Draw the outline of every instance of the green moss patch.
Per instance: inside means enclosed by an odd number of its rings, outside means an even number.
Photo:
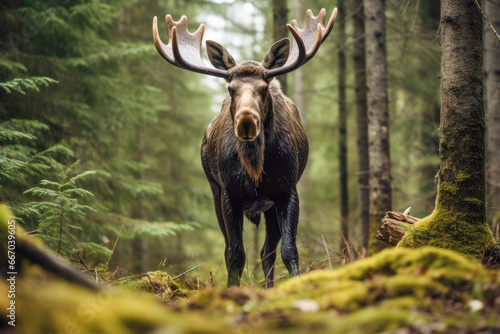
[[[158,294],[158,289],[183,290],[182,284],[173,283],[167,273],[159,271],[148,273],[149,277],[141,277],[122,284],[129,290],[143,290],[132,292],[117,287],[95,292],[54,279],[35,277],[18,277],[18,293],[16,297],[18,329],[24,333],[39,333],[77,331],[81,333],[225,333],[239,332],[282,333],[329,332],[348,333],[371,333],[388,332],[403,328],[441,333],[457,330],[496,329],[494,319],[500,311],[500,279],[498,274],[452,251],[428,247],[418,249],[401,248],[385,250],[373,256],[334,270],[317,270],[289,280],[270,290],[254,288],[205,289],[175,302]],[[7,295],[7,285],[3,280],[0,284],[0,293]]]
[[[194,292],[192,289],[179,281],[173,280],[171,276],[164,271],[158,270],[159,271],[150,272],[140,275],[118,280],[112,283],[115,286],[124,288],[130,291],[140,291],[151,292],[157,295],[162,300],[167,301],[171,301],[183,299],[190,297]]]

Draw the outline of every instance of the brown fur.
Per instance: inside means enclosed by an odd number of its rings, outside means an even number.
[[[239,141],[237,145],[237,149],[239,160],[242,165],[246,170],[249,175],[254,181],[256,186],[258,186],[261,180],[264,163],[265,141],[263,134],[254,141],[252,142],[243,142]]]

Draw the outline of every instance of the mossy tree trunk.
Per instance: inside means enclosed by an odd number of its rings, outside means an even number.
[[[485,66],[484,65],[486,84],[486,106],[488,133],[488,138],[489,160],[487,166],[487,186],[489,191],[488,202],[491,209],[491,218],[492,228],[494,232],[498,231],[500,219],[500,46],[495,35],[487,23],[485,22],[483,26]],[[484,9],[493,25],[496,29],[500,29],[500,1],[496,0],[484,0]]]
[[[482,259],[486,250],[494,245],[492,234],[486,222],[485,183],[485,117],[483,103],[483,62],[482,39],[482,16],[473,0],[456,1],[452,0],[441,0],[441,99],[440,138],[440,169],[438,173],[438,190],[435,208],[432,214],[415,224],[414,233],[407,233],[398,245],[413,247],[425,245],[451,249],[472,258]]]
[[[273,40],[276,41],[288,37],[288,30],[286,26],[287,22],[287,15],[288,11],[287,4],[287,0],[272,0],[273,24]],[[283,92],[287,95],[287,83],[286,79],[287,75],[282,75],[278,77],[279,82],[280,81]]]
[[[386,211],[391,210],[392,201],[389,144],[389,118],[387,84],[387,72],[385,40],[385,7],[384,0],[364,0],[366,57],[367,93],[368,123],[370,186],[370,230],[369,253],[375,253],[388,246],[375,238]]]
[[[354,49],[353,53],[354,63],[355,87],[356,112],[357,134],[358,170],[359,223],[361,230],[361,247],[367,252],[369,245],[369,220],[369,205],[370,201],[369,194],[369,167],[368,134],[367,103],[366,71],[365,50],[365,36],[363,0],[353,0],[353,29]]]

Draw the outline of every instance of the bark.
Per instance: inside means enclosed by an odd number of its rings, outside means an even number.
[[[369,164],[368,137],[367,100],[365,48],[364,13],[363,0],[354,0],[353,5],[353,20],[354,58],[355,90],[356,110],[357,136],[358,172],[359,219],[361,230],[361,246],[367,253],[369,245],[369,205],[370,201],[369,194]]]
[[[299,112],[302,123],[307,132],[306,107],[304,89],[304,71],[301,67],[293,72],[294,78],[294,102]],[[299,21],[300,18],[304,17],[300,0],[293,0],[293,17],[299,22],[299,26],[303,26],[303,22]],[[299,205],[301,225],[302,224],[307,227],[309,224],[307,217],[307,205],[306,201],[300,201]],[[306,168],[297,187],[299,194],[301,194],[307,189],[308,177]]]
[[[473,0],[456,1],[452,0],[441,0],[441,94],[440,143],[440,169],[438,173],[438,190],[435,209],[432,214],[415,224],[415,233],[407,234],[400,243],[401,246],[418,247],[422,244],[455,250],[470,258],[482,259],[486,251],[495,245],[491,231],[486,222],[485,187],[485,117],[483,103],[483,79],[482,20],[481,13]],[[417,234],[419,242],[415,239]]]
[[[344,13],[344,17],[338,23],[338,42],[339,46],[338,55],[338,94],[339,112],[338,116],[339,132],[339,168],[340,206],[340,221],[341,225],[340,246],[341,256],[349,258],[349,245],[348,240],[349,236],[348,219],[349,208],[348,205],[348,188],[347,165],[347,149],[346,144],[347,140],[346,133],[346,117],[347,113],[346,102],[346,58],[344,49],[345,45],[345,14],[345,7],[343,1],[338,1],[338,9],[340,13]]]
[[[273,37],[274,41],[277,41],[287,37],[288,35],[288,29],[286,28],[287,20],[287,12],[288,14],[287,1],[285,0],[272,0],[273,22]],[[278,77],[279,82],[280,81],[283,92],[287,95],[287,83],[286,81],[287,75],[283,75]]]
[[[395,211],[387,212],[382,221],[382,225],[377,233],[376,237],[380,240],[389,244],[395,247],[404,236],[407,231],[410,227],[412,225],[419,221],[419,219],[415,217],[411,216]]]
[[[486,105],[488,136],[489,160],[487,166],[487,172],[488,202],[491,208],[490,216],[490,221],[494,232],[498,231],[500,216],[500,43],[491,29],[485,21],[483,27],[484,45],[486,94]],[[500,0],[484,0],[484,9],[492,24],[496,29],[500,29]]]
[[[388,108],[387,75],[385,40],[385,6],[383,0],[364,0],[366,42],[366,71],[368,92],[367,97],[369,153],[370,185],[370,234],[369,249],[370,253],[376,253],[386,246],[375,237],[385,212],[391,209],[392,202],[389,145],[389,115]]]

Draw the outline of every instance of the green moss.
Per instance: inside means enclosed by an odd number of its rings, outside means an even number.
[[[163,300],[175,300],[184,299],[192,296],[195,292],[189,289],[184,285],[182,283],[176,282],[164,271],[158,270],[159,271],[149,272],[146,274],[121,281],[115,282],[115,286],[124,288],[130,291],[142,291],[155,293]]]
[[[352,334],[367,333],[373,333],[390,332],[402,327],[405,327],[411,324],[411,313],[406,310],[400,310],[381,308],[367,308],[354,313],[350,316],[343,319],[334,327],[334,331],[338,333]]]
[[[411,251],[404,249],[385,250],[371,257],[340,268],[334,271],[316,271],[281,284],[275,291],[275,299],[280,301],[273,306],[285,308],[289,305],[293,305],[289,296],[295,300],[311,298],[317,301],[320,307],[324,309],[334,309],[344,312],[349,312],[365,306],[376,305],[379,301],[389,298],[409,297],[413,299],[412,307],[419,306],[426,308],[430,305],[423,300],[425,295],[438,296],[443,295],[449,291],[448,281],[461,282],[468,275],[473,275],[483,269],[480,265],[469,261],[452,251],[427,247],[417,250]],[[441,278],[446,277],[446,282]]]
[[[412,325],[424,327],[436,321],[445,323],[445,329],[458,328],[464,331],[493,326],[496,298],[500,289],[500,277],[453,251],[429,247],[417,249],[398,248],[385,250],[375,255],[334,270],[317,270],[289,280],[270,290],[252,288],[208,289],[196,294],[185,301],[166,304],[164,295],[187,291],[181,283],[174,282],[168,274],[162,271],[149,272],[147,276],[136,278],[119,284],[148,292],[137,293],[116,288],[91,291],[76,285],[60,281],[37,270],[25,270],[16,279],[16,328],[19,333],[41,334],[46,333],[162,333],[242,333],[277,334],[325,332],[332,333],[372,333],[389,332]],[[492,318],[484,318],[480,312],[471,313],[468,301],[479,299],[485,304],[483,312],[490,310]],[[0,316],[5,319],[8,299],[0,297]],[[0,280],[0,295],[6,296],[8,289],[6,281]]]
[[[463,182],[468,180],[471,176],[468,174],[462,171],[458,171],[455,176],[456,178],[456,182]]]
[[[439,187],[440,191],[455,195],[458,193],[459,189],[457,185],[453,183],[449,182],[442,182]]]
[[[435,210],[431,214],[413,225],[415,233],[407,233],[399,243],[397,247],[407,247],[416,248],[424,246],[430,246],[453,250],[463,255],[472,260],[481,260],[486,250],[494,246],[495,242],[492,233],[485,220],[485,204],[483,200],[472,197],[461,198],[458,193],[459,188],[458,184],[467,181],[468,175],[460,172],[456,174],[456,183],[446,182],[439,184]]]
[[[18,281],[16,300],[19,306],[17,310],[17,327],[20,333],[65,333],[69,332],[113,334],[117,333],[128,334],[149,332],[153,330],[165,328],[170,330],[164,332],[189,333],[220,333],[220,329],[226,326],[222,321],[216,318],[210,319],[203,315],[198,315],[197,320],[192,322],[190,314],[178,314],[161,305],[153,295],[125,293],[115,290],[105,290],[98,292],[92,292],[74,285],[56,281],[42,284],[31,280]],[[0,292],[6,294],[6,284],[2,281],[0,285]]]

